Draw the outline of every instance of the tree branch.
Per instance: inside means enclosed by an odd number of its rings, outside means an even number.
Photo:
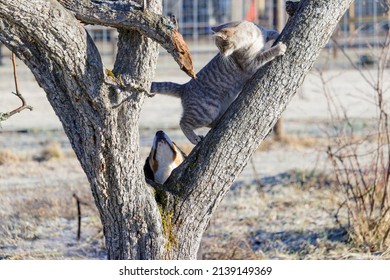
[[[101,0],[56,0],[60,3],[67,9],[73,12],[77,18],[83,22],[91,24],[95,24],[114,27],[120,29],[136,30],[157,42],[169,52],[183,71],[191,77],[195,77],[192,60],[188,47],[180,33],[178,32],[176,24],[169,18],[150,11],[145,7],[135,2],[123,3],[117,1]]]
[[[328,41],[335,27],[352,0],[315,0],[302,0],[298,10],[294,16],[290,18],[278,40],[284,42],[287,46],[287,50],[284,56],[279,57],[259,70],[246,85],[241,93],[222,118],[206,136],[201,143],[196,146],[182,165],[175,169],[166,183],[166,189],[170,189],[172,194],[179,188],[184,195],[175,196],[175,202],[168,211],[175,213],[174,219],[178,222],[177,235],[186,234],[187,221],[194,227],[206,228],[212,214],[236,178],[241,172],[254,152],[272,128],[303,81],[305,76],[312,67],[322,48]],[[194,224],[194,217],[199,217]]]
[[[16,68],[15,55],[16,54],[12,53],[12,57],[13,73],[14,77],[15,89],[16,92],[12,94],[14,94],[21,100],[22,104],[17,108],[9,112],[5,113],[0,113],[0,122],[3,121],[7,120],[9,118],[13,115],[17,113],[19,113],[23,110],[28,109],[31,111],[33,110],[33,107],[26,104],[26,102],[23,96],[20,92],[19,90],[18,83]]]
[[[54,71],[45,67],[39,67],[47,62],[51,64],[51,67],[62,69],[69,78],[67,82],[71,83],[80,78],[85,78],[85,87],[90,89],[86,92],[93,93],[95,88],[102,84],[104,79],[102,62],[98,51],[92,40],[76,19],[70,13],[54,0],[44,1],[43,0],[35,1],[33,7],[27,0],[15,0],[11,2],[7,0],[0,0],[0,40],[18,56],[31,69],[41,86],[45,88],[49,81],[41,81],[38,71],[44,69],[49,72],[51,76],[61,75],[59,71]],[[73,92],[74,97],[82,93],[79,92]],[[56,87],[55,80],[52,86]],[[88,77],[84,73],[89,73]]]

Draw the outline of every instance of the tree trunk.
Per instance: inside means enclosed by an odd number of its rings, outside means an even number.
[[[163,257],[164,241],[160,216],[153,192],[150,187],[146,186],[139,156],[138,120],[145,94],[117,84],[104,74],[100,56],[93,42],[77,20],[56,1],[11,1],[4,1],[0,10],[3,28],[1,32],[1,40],[24,61],[34,74],[39,84],[45,91],[50,102],[59,118],[91,185],[91,189],[102,221],[109,259],[159,259]],[[136,84],[141,88],[148,89],[152,80],[158,52],[158,45],[136,31],[119,30],[118,59],[113,70],[119,80],[127,84]],[[160,10],[160,4],[150,1],[149,9]],[[11,13],[18,10],[18,17]],[[40,21],[41,13],[45,17]]]
[[[161,9],[161,0],[139,1],[146,2],[146,7],[135,5],[135,1],[100,1],[44,0],[0,0],[0,42],[13,51],[32,71],[58,116],[90,183],[92,192],[102,221],[109,259],[194,259],[203,233],[212,215],[233,182],[245,166],[250,157],[273,126],[304,79],[351,0],[303,0],[295,16],[290,18],[279,39],[288,45],[286,54],[259,70],[218,124],[192,152],[186,161],[175,170],[166,184],[150,186],[145,183],[139,156],[138,120],[145,96],[143,92],[149,90],[155,67],[158,50],[156,41],[163,45],[173,56],[182,68],[188,73],[188,55],[179,48],[183,43],[168,19],[158,15]],[[115,26],[119,32],[118,52],[114,70],[105,72],[100,56],[93,42],[75,16],[86,22]],[[123,12],[130,21],[123,21]],[[144,36],[149,35],[154,41]]]
[[[285,16],[285,4],[283,0],[278,0],[274,1],[274,5],[276,5],[276,9],[274,17],[274,25],[276,26],[276,30],[280,33],[283,29],[285,24],[284,14]],[[273,128],[274,136],[274,140],[278,141],[282,141],[285,136],[284,133],[283,118],[279,118],[274,127]]]

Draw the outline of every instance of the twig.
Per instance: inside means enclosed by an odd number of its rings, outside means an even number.
[[[385,80],[384,75],[387,61],[390,54],[390,33],[389,31],[385,41],[382,46],[377,65],[377,74],[375,78],[370,72],[366,73],[362,71],[340,45],[334,40],[335,45],[339,47],[352,66],[375,92],[373,104],[377,110],[376,124],[375,128],[376,144],[368,134],[364,139],[356,141],[354,127],[344,108],[341,106],[342,115],[327,90],[325,79],[320,75],[333,123],[342,120],[344,128],[338,131],[335,143],[335,148],[329,146],[328,153],[338,184],[344,187],[345,199],[335,214],[336,222],[340,223],[339,218],[339,211],[346,206],[348,214],[348,221],[352,220],[352,231],[349,230],[351,236],[359,245],[370,246],[370,250],[381,250],[389,244],[390,229],[388,223],[390,212],[389,200],[390,172],[390,154],[389,150],[390,144],[389,116],[387,111],[384,85]],[[364,163],[362,158],[372,153],[371,164]],[[365,142],[374,144],[373,150],[364,146]],[[359,147],[365,148],[364,153],[359,153]],[[331,106],[336,107],[333,111]]]
[[[260,177],[257,171],[254,160],[253,156],[252,155],[251,160],[250,158],[252,168],[253,174],[255,178],[256,183],[261,189],[261,182]]]
[[[81,235],[81,205],[91,206],[88,203],[84,202],[74,193],[73,192],[73,197],[75,198],[77,205],[77,209],[78,215],[77,213],[78,222],[77,239],[79,242]]]
[[[22,104],[21,106],[9,112],[5,113],[0,113],[0,122],[6,120],[13,115],[20,112],[25,109],[33,110],[33,107],[26,104],[26,102],[19,90],[18,82],[16,68],[15,55],[16,54],[12,53],[13,74],[14,76],[15,88],[16,94],[15,92],[11,92],[14,94],[21,100]]]
[[[77,209],[78,215],[77,214],[78,220],[78,224],[77,235],[77,239],[79,242],[81,235],[81,212],[80,201],[77,195],[74,192],[73,196],[76,200],[77,205]]]
[[[340,49],[345,57],[346,57],[352,67],[359,72],[360,76],[365,80],[368,85],[369,85],[374,89],[376,89],[376,87],[374,83],[368,78],[366,76],[358,66],[354,63],[352,59],[346,52],[344,48],[340,45],[336,39],[332,38],[332,42],[336,45],[336,47]]]

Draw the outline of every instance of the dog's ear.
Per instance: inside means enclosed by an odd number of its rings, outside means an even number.
[[[154,181],[154,174],[150,166],[149,161],[149,157],[147,157],[144,165],[144,173],[146,178],[151,180]]]

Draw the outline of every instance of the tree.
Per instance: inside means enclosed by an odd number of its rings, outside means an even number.
[[[285,4],[283,0],[274,0],[274,26],[276,26],[276,30],[280,32],[283,28],[285,24],[284,14],[284,10]],[[280,117],[273,128],[274,135],[274,139],[278,141],[282,141],[285,137],[285,135],[283,125],[283,119],[281,118]]]
[[[158,42],[171,53],[182,68],[191,75],[191,62],[172,21],[160,15],[161,0],[146,0],[141,4],[128,0],[117,1],[101,0],[34,0],[0,0],[0,41],[17,55],[31,70],[40,86],[45,90],[48,100],[58,116],[87,177],[102,221],[109,259],[194,259],[204,231],[213,213],[235,179],[242,170],[253,153],[272,128],[304,79],[343,14],[353,0],[302,0],[294,16],[290,18],[279,39],[287,44],[286,54],[260,69],[254,76],[220,121],[193,150],[186,161],[175,171],[164,185],[150,184],[145,183],[139,152],[138,118],[153,76],[158,52]],[[113,71],[105,72],[98,51],[78,19],[86,23],[106,25],[116,27],[119,32],[118,52]]]

